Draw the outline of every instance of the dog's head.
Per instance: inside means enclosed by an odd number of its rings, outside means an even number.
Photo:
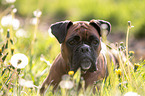
[[[62,44],[61,47],[61,53],[65,62],[69,64],[70,66],[70,70],[74,71],[75,72],[79,67],[83,70],[96,71],[96,61],[99,54],[101,50],[101,42],[102,30],[101,26],[102,24],[106,24],[107,26],[107,33],[108,35],[111,29],[111,26],[109,22],[101,20],[91,20],[90,22],[84,21],[70,22],[72,21],[64,21],[58,22],[54,24],[51,25],[52,34],[56,37],[59,43]]]

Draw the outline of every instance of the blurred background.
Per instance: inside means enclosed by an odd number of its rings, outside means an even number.
[[[1,85],[6,85],[10,77],[10,74],[13,74],[13,71],[8,71],[4,72],[11,64],[9,62],[13,54],[10,54],[10,51],[14,50],[14,54],[19,53],[25,54],[29,60],[29,62],[25,69],[20,71],[20,78],[27,80],[32,80],[35,86],[40,86],[48,74],[51,64],[57,55],[60,51],[60,45],[54,37],[50,34],[49,27],[52,23],[65,20],[78,21],[82,20],[87,21],[94,19],[100,19],[105,20],[110,22],[112,26],[112,30],[108,37],[109,42],[113,43],[120,42],[125,42],[128,24],[128,21],[131,21],[131,23],[134,27],[130,29],[129,38],[129,50],[134,52],[135,55],[133,59],[132,58],[133,62],[137,62],[145,58],[145,16],[145,0],[0,0],[0,47],[2,51],[2,55],[0,52],[0,57],[7,59],[1,63],[1,58],[0,59],[0,70],[5,70],[1,72],[5,75],[0,79],[0,88],[3,92],[7,93],[9,89],[10,89],[9,93],[12,89]],[[8,34],[7,29],[11,30],[9,36]],[[24,88],[25,92],[29,92],[29,89],[25,89]],[[17,83],[14,77],[13,81]],[[4,47],[7,50],[2,50]],[[7,49],[6,47],[5,47],[5,46],[9,45]],[[37,93],[35,90],[34,94]],[[10,42],[7,41],[10,40]],[[13,84],[10,85],[13,86]],[[30,84],[25,84],[28,85]]]
[[[22,27],[28,30],[29,30],[30,26],[30,22],[29,22],[33,16],[33,12],[37,9],[39,9],[42,13],[39,24],[39,28],[37,29],[43,32],[47,32],[48,28],[49,28],[50,24],[54,23],[58,21],[69,20],[75,21],[82,20],[88,21],[92,19],[101,19],[106,20],[110,22],[112,26],[112,32],[110,36],[108,38],[110,42],[117,42],[124,41],[127,29],[127,21],[131,21],[134,28],[131,29],[130,36],[129,40],[130,50],[136,51],[137,57],[143,55],[144,57],[143,51],[145,51],[144,42],[143,43],[145,36],[145,17],[144,19],[145,13],[145,5],[144,7],[145,1],[143,0],[131,0],[133,1],[125,0],[1,0],[0,3],[0,16],[2,19],[2,16],[6,15],[10,12],[2,12],[12,5],[17,9],[16,16],[20,21],[20,27]],[[137,55],[140,54],[142,55]]]

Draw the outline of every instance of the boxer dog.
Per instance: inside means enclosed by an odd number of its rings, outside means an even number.
[[[82,72],[82,77],[84,78],[85,82],[85,87],[90,86],[88,85],[93,85],[95,80],[96,81],[104,78],[108,75],[107,66],[107,62],[106,57],[101,50],[102,49],[101,44],[101,37],[103,33],[102,32],[101,25],[106,23],[108,35],[111,29],[111,25],[109,22],[101,20],[91,20],[90,22],[84,21],[79,21],[75,22],[69,21],[63,21],[52,24],[50,28],[51,28],[52,33],[56,38],[61,45],[61,53],[57,56],[52,65],[50,69],[49,75],[47,77],[44,81],[40,90],[40,93],[43,94],[46,88],[45,87],[49,85],[53,85],[55,90],[61,80],[61,79],[64,74],[68,74],[69,71],[73,71],[76,72],[78,68],[81,68]]]

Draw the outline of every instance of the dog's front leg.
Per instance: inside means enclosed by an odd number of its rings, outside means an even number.
[[[68,69],[69,71],[68,67],[64,61],[61,55],[58,55],[56,59],[54,61],[50,69],[49,75],[48,75],[42,84],[40,91],[40,94],[44,94],[44,92],[45,92],[47,87],[51,85],[53,85],[54,89],[53,89],[54,91],[57,87],[59,83],[60,82],[63,75],[68,73]]]

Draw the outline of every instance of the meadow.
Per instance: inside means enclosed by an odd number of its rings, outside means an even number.
[[[144,6],[145,1],[141,0],[140,1],[132,0],[131,2],[124,0],[121,1],[117,0],[104,1],[100,0],[79,0],[75,1],[71,0],[47,0],[49,1],[41,0],[0,0],[0,96],[39,96],[39,90],[43,81],[48,74],[52,63],[55,58],[60,51],[60,45],[54,37],[50,32],[49,28],[50,24],[60,21],[68,19],[74,21],[80,20],[103,19],[109,21],[112,25],[112,32],[123,32],[126,36],[124,42],[112,42],[116,45],[116,49],[119,55],[120,68],[116,68],[112,62],[110,62],[109,67],[109,74],[108,78],[100,81],[95,81],[94,86],[99,83],[102,89],[98,91],[96,87],[96,92],[94,95],[91,88],[85,90],[84,85],[85,87],[83,78],[81,78],[80,69],[73,75],[65,75],[63,79],[60,84],[60,90],[53,94],[51,85],[49,86],[44,96],[129,96],[132,94],[135,96],[144,96],[145,92],[145,60],[143,59],[136,60],[135,55],[134,57],[135,52],[129,50],[129,46],[128,42],[132,37],[139,38],[145,38],[144,27]],[[76,91],[80,82],[83,85],[79,92]],[[126,59],[125,63],[122,58],[122,53],[126,54],[127,61]],[[133,66],[131,69],[128,65],[130,61]],[[110,42],[106,40],[106,44],[110,44]],[[129,24],[128,21],[133,21]],[[132,24],[135,26],[132,28]]]

